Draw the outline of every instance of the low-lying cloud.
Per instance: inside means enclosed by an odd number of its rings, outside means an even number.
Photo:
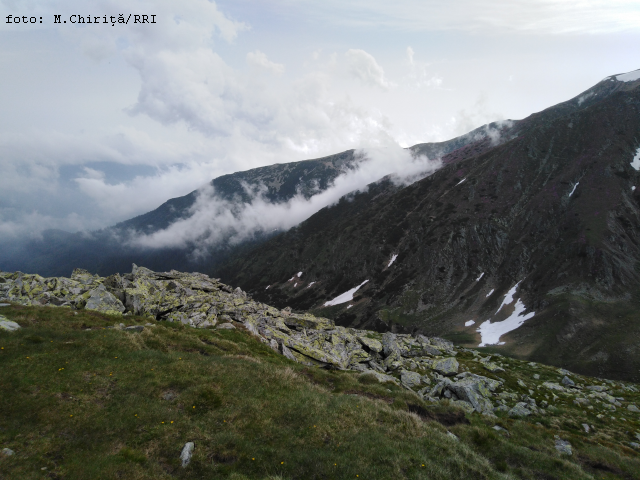
[[[386,176],[393,182],[399,185],[409,184],[431,174],[441,166],[440,159],[430,159],[425,156],[414,156],[411,151],[394,146],[356,151],[358,160],[354,166],[337,177],[330,188],[307,199],[299,193],[287,202],[271,203],[264,197],[265,189],[258,186],[246,187],[252,198],[250,202],[240,204],[227,201],[218,197],[213,187],[207,186],[201,190],[188,218],[177,221],[167,228],[148,235],[139,235],[133,231],[133,239],[129,241],[133,246],[149,248],[191,248],[196,256],[205,255],[208,250],[224,243],[235,244],[251,238],[257,234],[286,230],[300,223],[324,207],[334,204],[342,197],[352,192],[366,190],[368,185]]]

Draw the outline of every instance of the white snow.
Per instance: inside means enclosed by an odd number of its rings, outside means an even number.
[[[637,186],[633,186],[631,187],[633,192],[634,190],[635,192],[636,187]]]
[[[270,285],[269,285],[264,289],[267,290],[270,288]]]
[[[477,330],[481,335],[481,342],[478,347],[497,344],[501,345],[505,343],[499,341],[501,336],[520,327],[525,321],[531,318],[535,315],[535,312],[531,312],[523,316],[522,315],[526,308],[519,298],[515,305],[514,312],[506,319],[500,322],[492,323],[488,320],[481,324]],[[515,291],[515,287],[511,290]]]
[[[640,69],[636,70],[625,74],[617,75],[616,78],[618,81],[629,82],[634,81],[640,79]]]
[[[309,288],[317,282],[313,281],[306,287]]]
[[[359,285],[340,295],[332,300],[325,302],[324,306],[332,306],[347,302],[353,300],[353,296],[356,291],[370,280],[366,280]]]
[[[354,306],[351,304],[347,306],[347,309],[351,308]]]
[[[465,323],[465,327],[468,327],[476,323],[475,322],[474,320],[470,320],[466,322]]]
[[[569,197],[571,197],[575,191],[577,187],[579,184],[579,182],[575,183],[572,190],[569,195]]]
[[[297,281],[294,285],[294,288],[297,287]]]
[[[492,289],[486,296],[487,297],[489,297],[495,290],[496,289]]]
[[[293,281],[295,277],[295,275],[289,279],[288,282]]]
[[[637,150],[632,162],[631,161],[631,165],[634,169],[639,170],[640,170],[640,146]]]
[[[398,256],[397,254],[394,254],[388,264],[387,267],[389,267],[394,263]]]
[[[300,278],[303,273],[302,271],[301,271],[297,273],[297,277]]]
[[[466,181],[466,177],[464,178],[459,182],[454,186],[457,186],[461,184]]]
[[[483,277],[484,273],[483,271],[478,278],[475,280],[478,281]]]
[[[504,299],[501,305],[496,312],[496,314],[500,311],[503,306],[506,305],[511,304],[513,301],[513,296],[515,293],[518,286],[521,281],[509,290]]]

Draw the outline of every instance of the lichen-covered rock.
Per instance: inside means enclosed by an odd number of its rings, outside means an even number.
[[[438,359],[433,362],[431,368],[440,374],[446,376],[452,376],[458,373],[459,365],[458,361],[454,358],[448,357],[446,358]]]
[[[17,330],[21,328],[21,326],[17,323],[13,321],[7,320],[4,316],[0,315],[0,330],[2,330],[12,332]]]
[[[358,340],[367,348],[372,351],[378,353],[382,352],[383,346],[381,342],[375,339],[364,336],[357,336]]]
[[[508,415],[512,417],[525,417],[531,415],[531,409],[530,411],[528,407],[529,405],[527,403],[523,402],[518,402],[510,411],[509,409]]]
[[[558,436],[557,435],[554,437],[555,441],[555,447],[558,452],[564,455],[572,456],[572,448],[571,443],[567,441],[562,439]]]
[[[125,310],[125,308],[121,301],[112,294],[107,291],[104,285],[99,285],[98,287],[88,292],[88,296],[84,308],[87,310],[91,310],[106,314],[117,315],[122,314]]]
[[[416,388],[420,385],[422,380],[421,375],[415,372],[404,370],[402,370],[400,374],[401,378],[401,384],[410,389]]]

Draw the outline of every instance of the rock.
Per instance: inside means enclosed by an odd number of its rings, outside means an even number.
[[[459,368],[459,364],[456,359],[451,357],[446,358],[438,359],[433,362],[431,368],[442,375],[447,376],[451,376],[457,374]]]
[[[358,340],[361,344],[369,349],[374,352],[379,353],[383,351],[383,346],[381,342],[375,339],[362,336],[357,336]]]
[[[632,412],[636,413],[640,413],[640,409],[635,405],[631,404],[627,406],[627,409]]]
[[[494,408],[493,411],[494,413],[505,412],[509,412],[510,408],[505,405],[499,405],[499,406]]]
[[[540,375],[538,374],[534,374],[533,377],[535,380],[539,380],[540,379]]]
[[[581,424],[583,428],[585,431],[585,433],[589,433],[590,429],[589,425],[585,423],[584,423],[582,424]]]
[[[190,462],[192,457],[195,446],[193,442],[187,442],[184,446],[181,453],[180,458],[182,462],[182,467],[186,467]]]
[[[468,413],[472,413],[475,411],[472,405],[471,406],[468,402],[461,400],[449,400],[449,405],[461,408],[464,410]]]
[[[566,389],[560,385],[556,383],[552,382],[544,382],[543,385],[545,387],[552,390],[560,391],[564,391]]]
[[[3,330],[11,332],[15,331],[21,328],[21,326],[17,323],[13,321],[7,320],[5,316],[0,315],[0,330]]]
[[[563,385],[568,386],[575,386],[575,382],[565,375],[561,382]]]
[[[8,448],[3,448],[1,452],[4,456],[11,456],[15,454],[16,453],[12,450]]]
[[[527,385],[520,379],[518,379],[517,383],[520,387],[524,388],[527,388]]]
[[[492,428],[496,431],[499,432],[503,432],[508,436],[510,435],[508,431],[504,428],[498,425],[494,425]]]
[[[555,447],[557,451],[564,455],[568,455],[571,456],[572,454],[572,447],[570,443],[569,442],[562,439],[558,436],[557,435],[553,438],[555,438]]]
[[[144,330],[144,326],[140,325],[135,325],[133,326],[128,326],[123,329],[126,331],[130,331],[141,332]]]
[[[512,417],[524,417],[528,416],[532,413],[528,408],[528,404],[524,402],[518,402],[510,411],[509,409],[508,415]]]
[[[483,367],[489,371],[493,373],[498,373],[505,372],[505,369],[492,362],[483,362]]]
[[[595,385],[593,386],[587,386],[586,389],[596,392],[603,392],[608,390],[609,388],[605,386],[601,386]]]
[[[280,346],[281,346],[281,352],[285,357],[289,359],[297,362],[297,359],[287,347],[283,342]]]
[[[453,342],[437,337],[433,337],[431,338],[430,339],[430,344],[442,350],[449,351],[453,350],[454,347]]]
[[[106,314],[116,315],[120,315],[125,311],[125,307],[120,300],[106,290],[105,286],[101,284],[96,288],[87,293],[88,297],[83,307],[87,310],[91,310]]]
[[[629,443],[629,444],[632,448],[636,449],[640,449],[640,443],[632,442]]]
[[[370,372],[363,373],[360,375],[371,375],[375,377],[380,383],[390,382],[399,385],[399,384],[396,378],[392,376],[373,371],[368,371]]]
[[[216,329],[225,329],[232,330],[237,328],[232,324],[230,323],[223,323],[218,325],[217,325]]]
[[[411,371],[403,370],[401,372],[401,381],[402,385],[409,389],[413,389],[421,384],[421,378],[420,374]]]
[[[491,390],[495,390],[497,382],[477,375],[470,374],[454,383],[447,384],[447,389],[453,392],[460,400],[468,403],[473,409],[479,413],[489,414],[493,413],[493,405],[489,399],[491,395]]]
[[[454,434],[448,431],[447,432],[447,436],[452,439],[456,441],[459,441],[459,438]]]
[[[385,357],[389,357],[393,355],[400,357],[402,353],[401,349],[397,341],[396,335],[390,332],[383,333],[382,339],[383,353]]]

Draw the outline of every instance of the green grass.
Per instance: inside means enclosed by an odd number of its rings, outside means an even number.
[[[290,362],[240,329],[233,331],[199,330],[162,322],[139,333],[104,328],[115,323],[144,324],[149,320],[136,317],[110,317],[91,312],[55,308],[14,306],[0,309],[2,314],[25,327],[15,333],[0,332],[0,448],[11,448],[17,454],[0,458],[0,479],[164,479],[352,479],[544,478],[571,479],[594,478],[640,478],[640,461],[636,452],[617,443],[618,427],[602,420],[597,426],[599,437],[587,437],[579,431],[578,409],[569,407],[557,417],[545,416],[524,421],[468,415],[445,405],[429,406],[414,394],[391,384],[380,384],[368,375],[316,369]],[[572,442],[575,454],[569,458],[561,457],[554,449],[553,435],[558,434]],[[179,454],[187,441],[195,442],[194,458],[186,469],[180,465]],[[504,359],[513,364],[514,376],[527,374],[525,362]],[[458,360],[470,370],[482,368],[465,353]],[[491,429],[496,423],[509,430],[509,437]],[[447,430],[459,437],[459,441],[447,435]]]

